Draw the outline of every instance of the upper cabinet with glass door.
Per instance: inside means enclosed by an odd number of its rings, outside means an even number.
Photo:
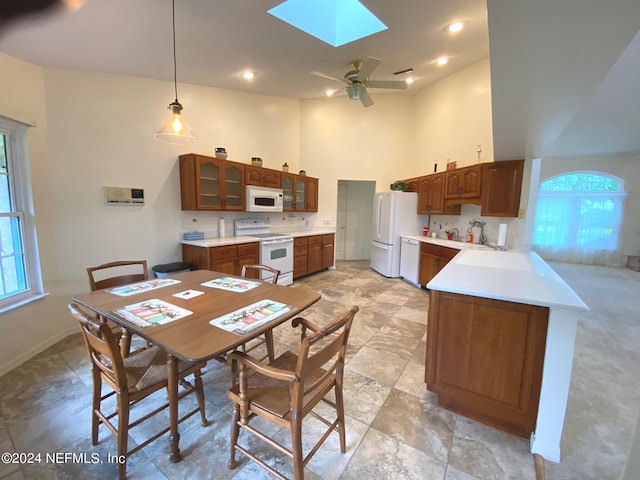
[[[244,211],[245,207],[244,182],[244,165],[237,163],[195,154],[180,155],[180,169],[182,210],[229,210]]]
[[[308,212],[318,212],[318,196],[319,180],[316,178],[287,173],[283,173],[282,178],[282,183],[284,200],[283,205],[283,210],[291,212],[301,211]]]

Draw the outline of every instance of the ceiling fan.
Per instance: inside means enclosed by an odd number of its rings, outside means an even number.
[[[310,74],[317,76],[341,82],[346,84],[345,89],[348,97],[353,100],[360,100],[364,107],[368,107],[374,104],[374,103],[367,91],[367,87],[376,88],[401,89],[406,89],[408,84],[404,81],[394,81],[370,80],[369,78],[373,71],[383,62],[379,59],[374,57],[368,57],[364,62],[357,60],[351,63],[354,69],[346,73],[342,79],[330,76],[320,72],[314,71]]]

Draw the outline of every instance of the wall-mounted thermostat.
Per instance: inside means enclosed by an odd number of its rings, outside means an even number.
[[[114,187],[110,187],[104,186],[105,202],[106,205],[140,206],[144,205],[144,190],[140,188]]]

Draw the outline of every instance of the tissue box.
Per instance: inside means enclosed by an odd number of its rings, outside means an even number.
[[[183,240],[203,240],[204,238],[204,232],[200,232],[195,231],[191,232],[187,232],[183,233]]]

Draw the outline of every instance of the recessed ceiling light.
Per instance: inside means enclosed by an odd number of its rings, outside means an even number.
[[[437,64],[440,65],[446,65],[448,62],[448,58],[445,56],[440,56],[436,61]]]
[[[325,92],[327,96],[331,97],[335,92],[335,90],[331,89],[327,89]]]
[[[255,77],[255,73],[250,71],[248,71],[243,73],[243,78],[247,80],[251,80]]]
[[[409,77],[405,79],[405,82],[410,85],[411,84],[416,80],[412,77]]]
[[[465,22],[458,21],[451,24],[447,26],[445,30],[451,33],[456,33],[460,31],[464,28],[465,24]]]

